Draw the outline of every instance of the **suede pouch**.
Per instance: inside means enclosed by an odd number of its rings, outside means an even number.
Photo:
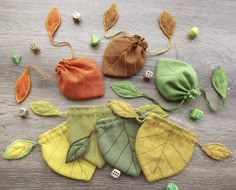
[[[103,60],[103,73],[106,75],[116,77],[128,77],[137,74],[143,66],[145,62],[146,54],[145,50],[148,46],[148,45],[145,40],[145,39],[137,35],[134,35],[130,37],[126,36],[117,37],[112,40],[108,45],[104,53]]]

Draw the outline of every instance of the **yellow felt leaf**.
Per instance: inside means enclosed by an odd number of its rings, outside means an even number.
[[[150,114],[145,120],[143,124],[139,129],[136,138],[135,150],[137,155],[138,160],[146,178],[150,182],[160,179],[168,177],[176,174],[185,168],[190,160],[192,156],[193,151],[196,140],[196,134],[188,130],[166,120],[160,117],[155,114]]]
[[[110,5],[106,10],[103,15],[104,23],[104,30],[106,31],[110,29],[117,21],[119,17],[119,12],[116,4],[114,3]]]
[[[231,156],[232,154],[233,153],[222,144],[218,143],[211,143],[207,144],[201,145],[201,149],[209,156],[214,159],[219,160],[223,160]]]
[[[32,110],[35,114],[37,114],[41,116],[53,116],[60,115],[61,113],[52,103],[46,100],[39,100],[37,101],[32,101],[30,104],[30,106]]]
[[[3,155],[4,158],[7,159],[19,159],[29,154],[34,146],[37,144],[36,142],[28,140],[18,140],[9,145]]]
[[[159,17],[159,23],[163,31],[169,39],[171,39],[175,31],[176,26],[176,22],[174,18],[168,11],[164,10],[163,10]]]
[[[77,160],[69,163],[65,163],[67,153],[69,146],[69,144],[67,140],[67,127],[66,122],[65,122],[51,130],[48,131],[38,137],[39,143],[41,146],[43,157],[49,166],[51,168],[56,172],[64,176],[71,178],[88,181],[91,179],[95,171],[96,167],[84,159]]]
[[[139,117],[132,106],[126,102],[125,101],[117,100],[109,100],[108,103],[109,108],[117,115],[121,117],[128,118],[137,118]]]

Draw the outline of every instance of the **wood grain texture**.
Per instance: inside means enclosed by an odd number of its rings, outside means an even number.
[[[185,105],[177,112],[170,114],[171,120],[198,133],[200,142],[204,143],[211,142],[219,142],[225,144],[233,153],[233,157],[224,161],[219,162],[212,160],[206,156],[196,146],[191,162],[184,171],[173,177],[148,184],[142,175],[136,178],[123,175],[117,180],[110,178],[111,167],[107,165],[104,169],[97,170],[91,182],[83,182],[70,179],[60,176],[52,171],[45,163],[40,152],[40,147],[36,147],[32,153],[24,159],[15,161],[7,161],[0,157],[0,190],[26,190],[47,189],[51,190],[94,189],[164,189],[165,184],[170,181],[177,183],[182,190],[197,190],[201,189],[216,190],[231,190],[236,188],[236,142],[235,138],[236,132],[236,56],[235,52],[236,46],[236,24],[235,20],[236,14],[236,1],[232,0],[170,0],[166,1],[154,0],[143,1],[139,0],[117,0],[117,4],[120,11],[120,19],[110,31],[113,31],[124,28],[137,33],[145,37],[151,49],[160,49],[165,47],[168,42],[158,25],[157,19],[162,10],[166,9],[176,18],[177,26],[173,39],[175,47],[160,57],[166,57],[180,59],[192,64],[199,75],[201,87],[205,89],[213,103],[217,105],[219,99],[213,90],[210,81],[210,76],[217,64],[223,66],[229,76],[229,98],[224,109],[217,113],[210,112],[201,96],[194,101]],[[32,88],[29,96],[20,106],[15,102],[14,89],[15,81],[22,72],[27,64],[33,63],[49,74],[54,74],[54,67],[61,58],[69,56],[69,47],[55,47],[50,44],[44,21],[51,7],[55,6],[61,11],[62,23],[55,35],[55,41],[68,40],[74,45],[76,55],[85,55],[94,58],[101,66],[103,53],[110,40],[102,38],[103,30],[102,12],[114,1],[110,0],[77,0],[73,1],[59,0],[52,1],[44,0],[37,1],[23,0],[0,0],[0,7],[0,90],[0,153],[3,153],[7,145],[17,139],[27,139],[36,140],[39,135],[62,122],[64,118],[44,118],[37,116],[30,112],[28,119],[22,119],[17,116],[19,106],[29,108],[28,103],[34,100],[45,99],[50,101],[63,111],[70,105],[98,105],[103,104],[110,98],[118,98],[109,87],[113,82],[119,81],[119,79],[104,77],[106,89],[105,97],[86,101],[72,101],[64,97],[59,90],[55,80],[47,81],[43,80],[36,72],[32,71]],[[153,56],[147,58],[145,65],[139,74],[129,79],[139,88],[169,106],[174,103],[165,102],[155,89],[154,80],[147,83],[143,82],[143,74],[147,69],[155,71],[156,63],[159,57]],[[206,116],[200,121],[194,122],[189,119],[189,111],[195,107],[202,109]],[[192,41],[187,39],[186,34],[193,25],[199,26],[200,32],[199,37]],[[96,48],[92,48],[89,44],[89,38],[92,33],[101,37],[101,44]],[[35,55],[30,49],[30,42],[38,41],[41,47],[41,54]],[[81,24],[75,24],[72,18],[73,11],[81,11]],[[24,55],[19,65],[15,65],[10,56],[17,53]],[[139,106],[150,101],[141,98],[128,101],[133,105]]]

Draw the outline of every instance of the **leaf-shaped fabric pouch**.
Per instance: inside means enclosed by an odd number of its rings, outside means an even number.
[[[103,78],[98,65],[95,60],[85,56],[78,56],[80,57],[66,58],[62,59],[57,65],[55,69],[56,72],[58,77],[58,85],[62,93],[67,97],[71,99],[88,99],[97,97],[105,95],[104,94],[104,85]]]
[[[148,45],[145,40],[145,39],[137,35],[134,35],[130,37],[126,36],[119,36],[113,39],[108,45],[104,53],[103,60],[103,73],[106,75],[116,77],[128,77],[137,74],[143,66],[145,62],[146,54],[145,50],[148,46]]]
[[[103,60],[103,73],[108,76],[117,77],[129,77],[138,73],[142,68],[145,62],[146,54],[153,55],[159,55],[169,50],[172,46],[172,37],[175,30],[176,23],[174,17],[169,13],[165,10],[160,14],[159,20],[160,26],[163,32],[165,33],[169,40],[169,44],[167,48],[160,51],[147,51],[148,45],[144,38],[130,32],[126,30],[121,30],[110,35],[106,33],[117,21],[119,17],[119,14],[117,6],[114,2],[108,8],[103,14],[104,18],[104,37],[109,38],[115,37],[108,45],[104,53]],[[120,34],[125,34],[124,36],[120,36],[116,37],[115,36]]]
[[[89,181],[92,177],[95,171],[96,167],[84,159],[77,160],[73,162],[69,163],[65,163],[66,156],[69,145],[67,138],[67,126],[66,121],[58,126],[46,132],[38,137],[39,144],[41,145],[41,149],[43,156],[44,160],[45,160],[49,167],[59,174],[70,178],[81,180]]]
[[[196,96],[201,94],[199,89],[198,78],[197,74],[191,65],[186,63],[185,62],[173,59],[161,58],[158,63],[156,73],[156,86],[162,96],[166,99],[170,101],[179,101],[177,100],[185,101],[189,101],[194,100]]]
[[[72,106],[68,108],[67,115],[68,139],[70,146],[68,150],[66,162],[70,162],[78,159],[82,157],[95,165],[100,168],[106,163],[101,155],[101,154],[97,144],[97,139],[95,131],[96,122],[97,120],[113,116],[112,111],[106,106]]]
[[[141,167],[148,182],[152,182],[156,180],[168,177],[176,174],[181,171],[186,167],[192,156],[195,143],[197,139],[197,135],[191,131],[187,129],[181,127],[160,117],[155,114],[150,114],[145,120],[143,124],[139,129],[137,134],[136,139],[135,149],[139,163]]]
[[[89,99],[102,96],[104,95],[104,83],[101,71],[97,63],[94,59],[84,56],[80,56],[74,57],[74,51],[72,45],[68,42],[55,42],[53,37],[61,22],[60,14],[57,8],[52,8],[47,17],[45,23],[51,43],[55,46],[69,46],[71,53],[71,58],[64,58],[57,64],[55,69],[56,73],[54,76],[48,76],[43,72],[36,66],[32,64],[28,65],[23,73],[16,82],[15,91],[16,99],[18,103],[22,102],[28,95],[31,87],[30,72],[29,72],[31,68],[35,69],[43,78],[47,80],[51,79],[58,78],[58,85],[63,95],[71,99],[79,99],[77,100],[85,99]]]
[[[98,120],[96,125],[97,135],[98,142],[101,153],[103,157],[109,164],[127,174],[136,177],[141,173],[141,169],[138,162],[135,152],[135,142],[137,131],[139,127],[142,123],[137,121],[134,119],[129,119],[115,116],[110,118]]]
[[[220,66],[216,68],[212,75],[212,84],[215,90],[219,95],[222,99],[222,103],[218,108],[214,108],[211,104],[207,97],[204,89],[200,89],[197,74],[194,69],[191,65],[183,61],[174,59],[161,58],[158,63],[156,71],[156,86],[161,95],[168,101],[181,101],[178,107],[171,109],[174,110],[178,109],[184,102],[190,101],[194,99],[199,95],[203,95],[206,101],[208,107],[213,111],[217,111],[221,109],[224,105],[227,99],[228,81],[227,76],[223,69]]]

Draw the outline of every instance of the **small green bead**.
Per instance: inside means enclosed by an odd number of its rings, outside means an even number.
[[[166,187],[166,190],[179,190],[178,186],[174,183],[168,183]]]
[[[203,112],[201,110],[197,109],[193,109],[191,112],[190,117],[191,118],[195,120],[199,120],[202,119],[203,115]]]
[[[19,64],[22,57],[21,55],[14,55],[13,54],[12,59],[16,64]]]
[[[99,36],[98,38],[96,35],[92,35],[90,38],[90,44],[93,46],[97,46],[100,42]]]
[[[188,34],[189,38],[192,39],[196,38],[198,36],[199,32],[199,31],[198,27],[192,27]]]

